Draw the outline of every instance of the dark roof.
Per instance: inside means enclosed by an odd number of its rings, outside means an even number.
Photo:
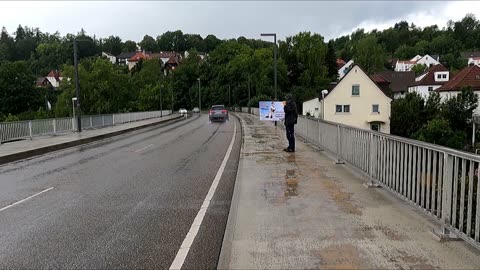
[[[426,73],[427,73],[421,80],[410,85],[414,86],[439,85],[443,85],[447,83],[446,81],[440,81],[440,82],[435,80],[435,72],[438,72],[449,71],[447,68],[440,64],[436,65],[434,65],[429,68]],[[453,73],[449,72],[449,78],[453,78]]]
[[[144,52],[137,52],[130,58],[129,59],[130,62],[135,62],[140,60],[141,59],[145,60],[146,59],[151,59],[151,56],[148,54]]]
[[[390,81],[381,75],[379,74],[372,74],[374,75],[370,75],[370,78],[381,88],[384,93],[388,93],[390,91],[390,87],[391,81]]]
[[[117,58],[122,59],[129,59],[135,55],[137,53],[135,52],[126,52],[119,54],[117,57]]]
[[[337,69],[339,69],[343,67],[346,63],[343,59],[339,58],[337,59],[336,60]]]
[[[461,87],[470,86],[473,91],[480,91],[480,67],[475,65],[464,68],[460,71],[455,77],[439,88],[435,90],[440,92],[445,91],[460,91]]]
[[[467,58],[476,57],[480,57],[480,51],[465,51],[467,52],[462,52],[461,54],[462,58],[466,58],[467,60]]]
[[[439,55],[430,55],[434,60],[438,61],[439,59]]]
[[[376,75],[380,75],[387,80],[391,82],[389,86],[391,90],[393,93],[402,92],[407,92],[408,90],[408,86],[413,84],[414,82],[415,84],[415,72],[413,71],[400,72],[390,71],[386,71],[382,72],[375,73]]]

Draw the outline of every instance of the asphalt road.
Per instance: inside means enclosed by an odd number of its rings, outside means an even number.
[[[0,166],[0,269],[77,268],[169,268],[203,203],[232,139],[235,122],[237,126],[236,140],[229,160],[196,238],[182,268],[214,268],[217,264],[231,200],[238,162],[241,140],[240,124],[236,118],[231,116],[229,123],[209,123],[206,115],[196,115],[187,120],[131,133],[102,141],[34,158]]]

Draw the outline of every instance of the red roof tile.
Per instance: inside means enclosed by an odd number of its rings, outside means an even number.
[[[419,81],[414,83],[413,85],[417,86],[424,85],[422,86],[429,85],[443,85],[447,83],[447,81],[436,81],[435,78],[435,72],[438,72],[449,71],[447,68],[440,64],[436,65],[434,65],[430,67],[427,71],[425,76]],[[450,71],[449,76],[450,80],[453,76],[453,75]]]
[[[463,69],[451,80],[436,90],[440,92],[445,91],[460,91],[462,87],[469,86],[475,91],[480,91],[480,66],[470,66]]]
[[[60,81],[60,77],[62,77],[61,72],[56,70],[51,70],[46,77],[52,77],[56,79],[56,81]]]
[[[135,62],[140,60],[141,59],[145,60],[146,59],[151,59],[150,55],[143,52],[136,52],[135,55],[134,55],[127,61],[131,62]]]

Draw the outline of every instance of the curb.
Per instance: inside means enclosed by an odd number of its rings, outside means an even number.
[[[0,157],[0,165],[36,156],[60,150],[77,146],[112,137],[133,131],[146,128],[160,124],[167,123],[174,120],[180,120],[184,118],[183,116],[179,116],[173,118],[148,124],[130,128],[109,133],[76,140],[68,142],[51,145],[34,149],[16,153]]]
[[[230,207],[226,226],[223,239],[220,253],[217,265],[217,269],[230,269],[231,256],[233,240],[234,236],[234,231],[237,218],[238,208],[240,197],[241,184],[239,180],[240,179],[239,175],[241,174],[240,169],[243,163],[243,155],[244,151],[243,147],[244,141],[244,123],[240,117],[237,114],[231,113],[239,120],[241,129],[241,138],[240,155],[236,178]]]

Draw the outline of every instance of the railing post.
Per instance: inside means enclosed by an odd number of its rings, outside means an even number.
[[[304,142],[307,143],[308,143],[308,124],[307,117],[304,118],[305,122],[304,120],[305,126],[305,131]]]
[[[335,163],[338,164],[345,164],[341,161],[340,157],[341,147],[341,136],[340,127],[341,126],[337,125],[337,129],[336,144],[336,155],[337,159]]]
[[[29,136],[31,140],[33,136],[32,131],[32,122],[30,121],[28,122],[29,130]]]
[[[442,195],[441,226],[440,230],[434,229],[434,233],[442,240],[451,239],[456,239],[457,237],[451,233],[448,227],[451,223],[452,211],[452,204],[453,178],[454,166],[459,166],[456,164],[454,164],[454,157],[445,152],[443,153],[444,159],[442,186]]]
[[[75,131],[76,129],[76,123],[75,125],[76,122],[74,117],[71,118],[72,122],[72,131]]]
[[[370,179],[370,183],[365,184],[366,187],[371,188],[376,188],[381,186],[375,182],[375,177],[377,177],[374,173],[376,170],[373,165],[377,159],[376,152],[377,154],[377,143],[374,143],[374,139],[375,137],[372,131],[369,133],[368,148],[368,156],[369,154],[368,161],[368,174]]]
[[[93,125],[92,116],[88,117],[90,118],[90,126],[92,129]]]
[[[102,126],[105,126],[105,115],[102,115]]]
[[[321,140],[321,130],[320,119],[317,119],[318,131],[318,143],[319,151],[323,151],[323,146]]]
[[[112,126],[116,125],[115,124],[115,114],[112,114]]]
[[[53,133],[56,134],[56,120],[54,117],[53,122]]]

